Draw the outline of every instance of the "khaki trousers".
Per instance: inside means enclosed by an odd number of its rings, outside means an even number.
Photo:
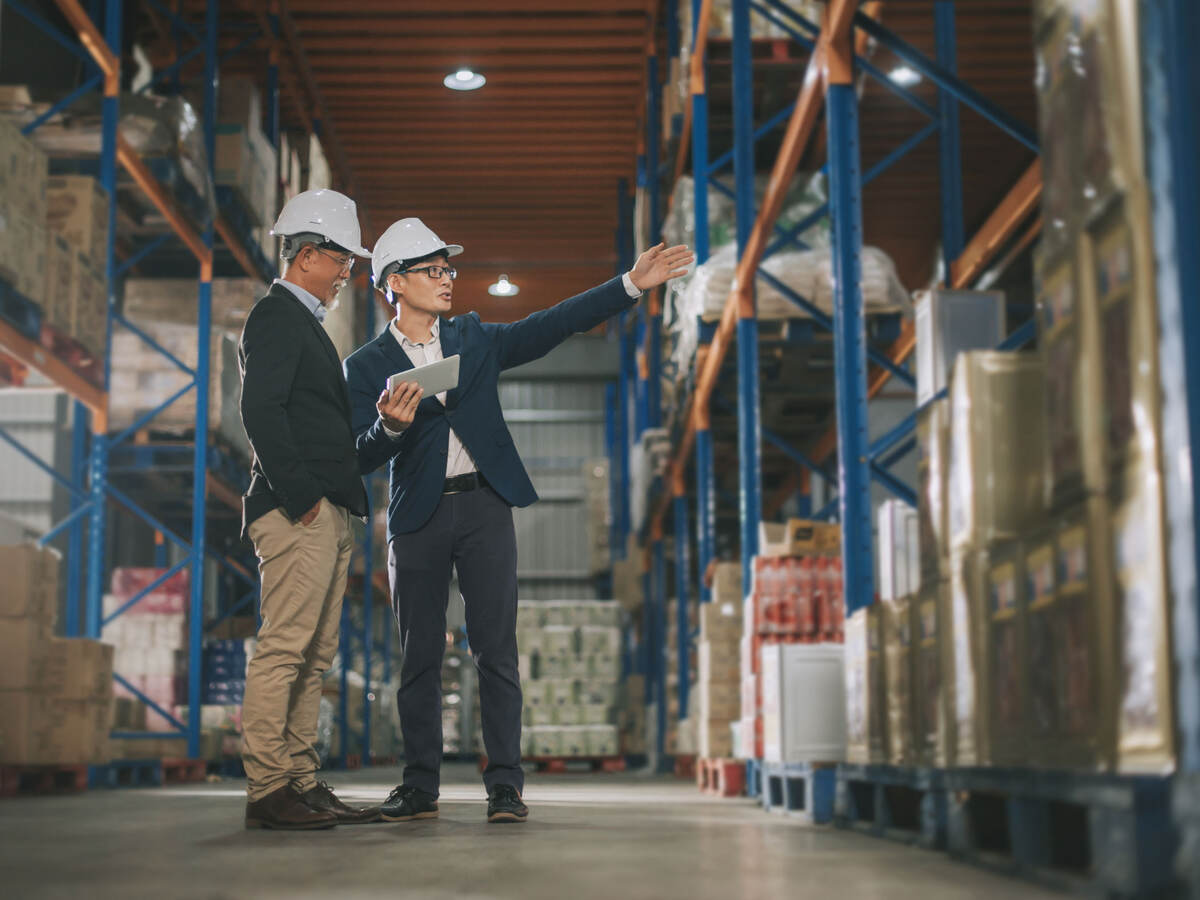
[[[337,652],[341,610],[353,544],[348,511],[322,498],[316,519],[308,526],[293,522],[278,508],[251,523],[249,533],[259,559],[262,619],[256,652],[249,665],[243,709],[243,759],[247,777],[248,800],[255,801],[291,782],[301,793],[314,786],[319,757],[315,747],[322,680]]]

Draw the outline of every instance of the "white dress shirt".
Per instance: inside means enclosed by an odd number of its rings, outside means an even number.
[[[319,322],[323,323],[327,313],[327,309],[317,297],[297,284],[277,277],[272,283],[286,288],[310,310]]]
[[[389,331],[399,344],[415,367],[442,360],[444,356],[440,340],[440,320],[434,319],[430,338],[425,343],[415,343],[399,330],[396,320],[389,322]],[[449,436],[446,471],[446,479],[478,471],[475,462],[452,427]],[[384,428],[389,437],[398,438],[402,433],[388,428],[385,423]],[[446,401],[446,391],[436,395],[438,401],[444,405]]]
[[[429,340],[423,343],[414,343],[400,330],[394,318],[389,324],[388,329],[415,367],[442,360],[444,356],[440,340],[440,319],[434,319]],[[449,434],[446,473],[446,479],[478,471],[475,462],[452,427]],[[640,298],[641,292],[634,285],[628,272],[622,275],[622,283],[630,298]],[[399,438],[404,432],[392,430],[384,423],[384,432],[393,439]],[[446,401],[446,391],[436,395],[439,402],[444,405]]]

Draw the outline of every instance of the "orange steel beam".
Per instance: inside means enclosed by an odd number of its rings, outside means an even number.
[[[188,247],[201,264],[203,280],[211,279],[212,258],[210,249],[206,247],[198,232],[178,209],[173,201],[137,154],[119,134],[117,140],[117,159],[168,222],[173,230]]]
[[[104,434],[107,430],[107,395],[102,389],[94,385],[41,345],[21,334],[6,322],[0,319],[0,345],[6,353],[27,367],[37,370],[86,406],[92,414],[92,429],[95,434]]]
[[[695,389],[688,403],[689,413],[683,438],[673,461],[670,474],[672,482],[683,477],[694,440],[699,410],[708,406],[725,356],[731,346],[737,318],[754,316],[752,286],[770,234],[782,209],[787,188],[814,129],[825,101],[825,75],[832,46],[848,46],[857,0],[832,0],[815,48],[806,67],[804,80],[769,181],[753,230],[737,266],[733,289],[728,298],[702,366],[699,362]],[[653,522],[659,529],[669,499],[663,496],[653,511]]]
[[[994,258],[1038,204],[1042,190],[1040,158],[1034,162],[987,220],[958,259],[951,266],[951,288],[964,289],[970,286]],[[899,338],[888,348],[887,357],[900,365],[909,358],[916,346],[915,327],[911,320],[905,320]],[[830,426],[810,451],[810,457],[822,464],[837,448],[836,421]],[[793,473],[764,508],[764,517],[773,517],[799,485],[799,473]],[[872,366],[868,380],[868,399],[875,397],[891,377],[891,371]],[[1021,238],[1021,246],[1028,246],[1042,229],[1040,217]]]
[[[684,108],[683,127],[677,152],[672,185],[680,178],[684,171],[690,150],[691,128],[693,112],[691,98],[698,94],[705,93],[704,63],[708,38],[708,30],[712,12],[712,0],[703,0],[695,28],[696,39],[692,54],[689,60],[689,99]],[[673,200],[673,192],[668,201],[668,212]]]
[[[119,59],[108,46],[102,34],[77,0],[56,0],[57,5],[64,16],[75,30],[82,44],[95,61],[105,78],[104,97],[116,97],[119,92],[120,64]]]
[[[261,275],[251,260],[247,251],[235,234],[223,215],[218,215],[214,222],[214,228],[238,263],[251,279],[261,279]]]
[[[951,266],[951,281],[956,286],[968,284],[975,279],[998,252],[1000,248],[1015,232],[1017,228],[1033,211],[1039,204],[1042,191],[1042,168],[1040,157],[1027,170]]]

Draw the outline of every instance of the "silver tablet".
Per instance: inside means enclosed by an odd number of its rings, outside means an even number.
[[[451,390],[457,387],[459,372],[460,356],[456,354],[442,360],[431,363],[389,376],[386,386],[390,392],[399,384],[407,382],[416,382],[422,387],[424,397],[434,396],[439,393]]]

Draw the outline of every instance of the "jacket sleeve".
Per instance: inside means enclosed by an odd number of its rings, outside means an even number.
[[[601,285],[513,323],[484,325],[498,351],[501,369],[506,369],[521,365],[542,357],[572,335],[589,331],[618,313],[636,304],[637,300],[627,293],[619,276]]]
[[[247,319],[242,336],[243,381],[240,408],[243,425],[250,443],[273,492],[291,519],[299,519],[321,499],[323,492],[303,461],[291,429],[287,409],[303,345],[295,337],[295,323],[284,306],[261,302]]]
[[[343,364],[351,401],[351,420],[361,474],[366,475],[378,469],[404,448],[408,437],[407,431],[395,438],[388,435],[376,408],[376,402],[382,389],[371,382],[362,364],[349,356]]]

